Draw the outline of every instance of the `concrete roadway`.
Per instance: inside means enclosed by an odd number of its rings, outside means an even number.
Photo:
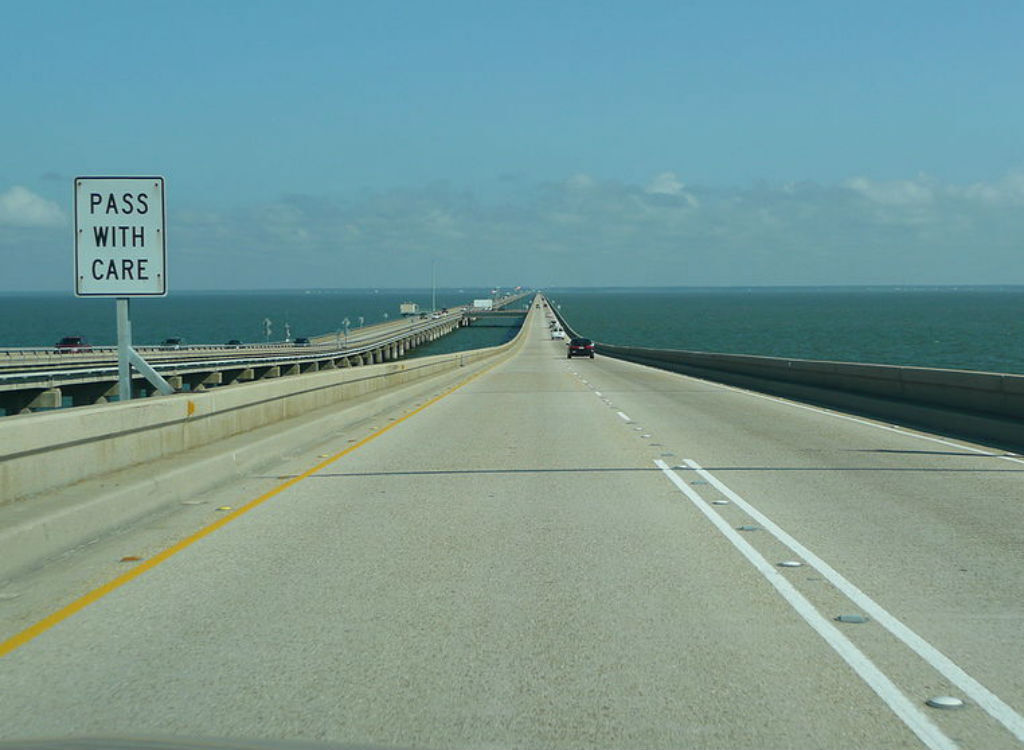
[[[344,454],[0,658],[0,736],[169,735],[298,739],[405,747],[808,747],[1024,747],[1024,562],[1024,462],[1014,456],[607,359],[565,360],[565,343],[549,341],[544,317],[534,314],[528,343],[519,354],[425,407],[407,404],[379,417],[367,442],[357,430],[325,437],[317,456]],[[169,520],[125,533],[36,574],[21,598],[0,598],[5,638],[127,565],[150,565],[157,546],[183,530]],[[321,461],[302,454],[278,470],[204,498],[204,522],[217,516],[214,505],[238,506]],[[967,705],[947,711],[925,705],[933,696],[957,696]],[[141,549],[147,562],[114,564],[115,555]],[[836,622],[835,616],[866,614],[865,623]]]

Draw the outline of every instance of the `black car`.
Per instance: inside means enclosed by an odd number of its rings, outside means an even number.
[[[572,338],[568,345],[567,358],[571,358],[574,356],[588,356],[594,359],[594,344],[590,339],[582,338]]]
[[[242,341],[237,339],[231,339],[225,344],[225,348],[232,348],[237,349],[243,347]]]
[[[166,350],[181,350],[184,346],[184,342],[182,338],[176,337],[171,337],[166,339],[161,343],[160,348]]]
[[[311,344],[310,339],[306,337],[298,337],[294,339],[293,346],[310,346]]]

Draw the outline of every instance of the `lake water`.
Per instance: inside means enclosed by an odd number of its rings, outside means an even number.
[[[1024,287],[986,287],[982,288],[725,289],[588,291],[554,290],[549,293],[573,327],[586,337],[613,344],[798,358],[1024,373]]]
[[[130,301],[134,345],[154,345],[169,337],[181,337],[187,344],[221,344],[234,338],[247,342],[279,341],[303,336],[310,337],[343,330],[347,318],[350,329],[399,317],[399,304],[412,301],[429,310],[432,300],[431,290],[325,290],[269,292],[174,292],[163,298],[141,298]],[[81,299],[69,294],[18,294],[0,294],[0,347],[51,346],[64,335],[79,335],[95,346],[116,344],[115,300],[111,299]],[[479,326],[465,329],[415,350],[416,354],[432,354],[501,344],[516,332],[508,327]],[[465,304],[475,298],[489,296],[489,290],[436,290],[437,308]]]
[[[665,348],[1024,373],[1024,287],[985,287],[977,288],[873,288],[586,290],[557,288],[546,292],[580,333],[606,343]],[[431,290],[315,290],[276,292],[173,293],[164,298],[132,301],[134,338],[136,344],[154,344],[174,335],[194,344],[266,340],[264,320],[271,320],[270,340],[283,340],[287,326],[290,337],[318,335],[339,330],[347,317],[353,329],[362,317],[367,325],[398,315],[399,303],[412,300],[429,309]],[[114,300],[77,299],[69,294],[4,294],[0,296],[0,346],[50,346],[63,335],[83,335],[93,344],[113,344],[116,339]],[[508,339],[512,328],[466,328],[416,353],[433,353],[498,344]],[[478,289],[443,289],[436,292],[438,307],[463,304],[488,293]]]

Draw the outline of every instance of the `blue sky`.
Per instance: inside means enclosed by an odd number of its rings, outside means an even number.
[[[162,174],[167,179],[170,288],[374,287],[420,285],[435,261],[441,280],[457,285],[1024,283],[1024,55],[1020,51],[1024,3],[622,2],[406,2],[99,2],[5,3],[0,40],[4,105],[0,125],[0,290],[68,289],[71,281],[71,177],[92,174]]]

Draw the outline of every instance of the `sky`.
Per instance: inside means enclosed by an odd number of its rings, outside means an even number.
[[[169,290],[425,287],[433,269],[440,286],[716,286],[894,284],[1024,284],[1024,2],[738,2],[556,2],[224,1],[38,2],[4,2],[0,39],[0,291],[73,290],[73,177],[96,175],[161,175],[166,181]]]

